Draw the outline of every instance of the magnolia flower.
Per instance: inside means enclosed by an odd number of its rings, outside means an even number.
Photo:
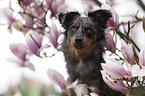
[[[44,17],[44,13],[45,13],[43,9],[42,8],[37,6],[36,4],[35,6],[31,7],[32,14],[31,12],[31,14],[36,17],[40,19],[42,19]]]
[[[115,10],[108,4],[104,4],[100,7],[103,9],[109,10],[112,14],[112,17],[108,20],[107,25],[109,27],[117,28],[119,23],[119,17]]]
[[[131,80],[132,78],[132,74],[130,72],[126,71],[122,64],[121,64],[118,62],[114,60],[107,58],[109,59],[104,60],[106,61],[105,65],[103,62],[102,65],[103,70],[101,72],[104,80],[107,85],[114,90],[124,93],[126,93],[126,87],[124,83],[123,82],[124,78],[126,80]]]
[[[128,63],[132,64],[136,64],[136,61],[134,57],[133,49],[133,45],[131,44],[126,44],[126,42],[122,40],[121,39],[122,44],[121,51],[122,49],[122,53],[125,58],[128,62]]]
[[[40,49],[42,45],[42,35],[37,33],[38,32],[35,32],[31,30],[27,32],[29,33],[26,34],[26,43],[30,51],[31,52],[36,55],[39,55]]]
[[[25,48],[24,44],[20,43],[21,44],[10,44],[10,47],[9,45],[11,52],[12,50],[13,54],[17,56],[17,58],[9,58],[8,60],[17,64],[21,67],[26,67],[32,70],[34,70],[34,67],[32,63],[30,63],[26,57],[27,53],[26,46]]]
[[[107,49],[114,53],[116,52],[116,44],[114,40],[112,35],[108,32],[107,31],[105,35],[106,39],[106,45]]]
[[[64,3],[64,0],[45,0],[47,5],[48,7],[49,5],[49,8],[52,13],[52,15],[54,15],[58,13],[60,9],[60,5],[61,7]]]
[[[132,76],[130,75],[132,74],[125,70],[125,68],[123,66],[123,65],[116,61],[110,58],[107,59],[105,65],[103,62],[102,65],[103,71],[107,72],[108,76],[112,78],[113,79],[123,79],[124,76]]]
[[[24,66],[24,64],[26,60],[27,51],[25,46],[23,46],[25,45],[21,43],[19,44],[11,44],[9,45],[10,49],[15,56],[17,56],[17,58],[9,58],[8,60],[17,64],[20,66]]]
[[[54,22],[52,22],[50,30],[49,38],[51,42],[55,48],[58,46],[57,40],[60,35],[60,33],[57,29],[57,27]]]
[[[26,58],[27,51],[25,46],[21,43],[19,44],[10,44],[10,49],[13,53],[14,54],[19,58],[22,60],[25,60]]]
[[[66,92],[67,83],[63,76],[58,72],[52,69],[49,69],[47,72],[47,74],[50,80],[59,86],[63,92]]]
[[[6,17],[8,21],[9,26],[11,26],[15,21],[16,23],[16,19],[14,18],[12,10],[11,10],[7,8],[6,7],[3,11],[3,12]]]
[[[144,66],[145,68],[145,47],[143,47],[140,52],[139,59],[139,65],[143,67]]]
[[[104,75],[107,73],[102,72],[103,76],[103,79],[107,85],[111,88],[116,91],[118,91],[122,93],[126,93],[127,89],[126,91],[126,86],[123,82],[123,80],[114,80],[109,77],[110,76]]]

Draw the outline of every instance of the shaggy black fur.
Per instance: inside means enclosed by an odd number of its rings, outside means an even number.
[[[112,16],[110,12],[106,10],[97,10],[97,11],[89,13],[88,12],[88,17],[80,17],[80,14],[77,12],[71,12],[64,14],[61,13],[59,16],[60,23],[61,23],[65,30],[65,37],[62,45],[62,49],[64,53],[65,59],[67,63],[66,65],[68,74],[69,74],[68,82],[71,83],[72,83],[77,80],[79,84],[86,84],[90,87],[94,87],[96,89],[95,92],[99,94],[101,96],[124,96],[124,94],[115,91],[108,87],[103,80],[102,77],[100,70],[102,69],[101,64],[102,61],[103,63],[103,58],[102,56],[104,52],[105,41],[105,37],[104,30],[106,27],[106,23],[111,16]]]

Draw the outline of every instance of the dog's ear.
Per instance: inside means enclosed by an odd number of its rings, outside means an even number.
[[[80,16],[81,15],[77,12],[70,12],[65,14],[61,13],[59,15],[59,20],[62,25],[65,29],[69,27],[67,26],[70,26],[73,20]]]
[[[106,24],[109,18],[112,17],[111,12],[108,10],[104,10],[100,9],[102,10],[97,10],[93,12],[88,13],[88,16],[93,19],[96,23],[100,24],[101,27],[106,28]]]

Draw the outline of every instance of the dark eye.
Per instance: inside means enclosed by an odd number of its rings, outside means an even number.
[[[88,33],[92,33],[94,31],[90,28],[88,28],[87,31]]]
[[[71,29],[72,31],[76,31],[78,29],[76,27],[72,27]]]

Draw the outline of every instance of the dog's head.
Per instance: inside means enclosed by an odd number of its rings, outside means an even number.
[[[95,42],[105,38],[104,33],[104,29],[106,28],[106,24],[109,18],[112,17],[111,13],[109,11],[105,10],[99,10],[92,12],[88,13],[88,17],[81,17],[79,13],[77,12],[70,12],[65,14],[61,13],[59,16],[59,20],[62,25],[66,31],[65,30],[65,35],[67,39],[68,44],[72,47],[73,47],[78,50],[80,50],[93,46],[93,45]]]

